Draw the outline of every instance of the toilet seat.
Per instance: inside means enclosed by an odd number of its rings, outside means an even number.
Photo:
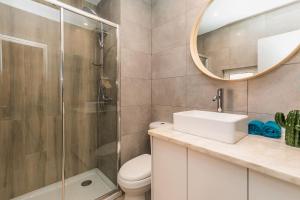
[[[144,187],[151,184],[151,177],[148,177],[142,180],[137,181],[133,181],[123,180],[122,178],[118,177],[118,182],[121,187],[128,189],[135,189]]]
[[[138,188],[146,186],[151,184],[151,155],[147,154],[143,154],[143,155],[137,157],[125,163],[121,168],[118,174],[118,181],[120,186],[130,189]]]

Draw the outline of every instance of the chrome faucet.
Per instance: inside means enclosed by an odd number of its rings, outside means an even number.
[[[223,90],[224,92],[223,88],[218,88],[217,90],[217,94],[218,95],[214,96],[213,101],[217,101],[217,111],[219,112],[223,112]]]

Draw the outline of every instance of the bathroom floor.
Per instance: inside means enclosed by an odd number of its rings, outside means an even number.
[[[66,179],[66,184],[65,188],[66,192],[66,200],[93,200],[100,197],[105,194],[118,188],[98,169],[93,169],[83,173],[70,178]],[[37,190],[12,199],[13,200],[50,200],[59,199],[61,196],[61,181]],[[87,180],[93,181],[90,185],[85,186],[81,186],[82,182]],[[87,184],[90,182],[86,182]]]

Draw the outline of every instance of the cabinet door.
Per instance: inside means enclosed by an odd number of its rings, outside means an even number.
[[[187,200],[187,151],[184,147],[171,143],[154,138],[152,140],[152,200]]]
[[[247,169],[242,167],[237,166],[227,162],[190,150],[188,152],[188,200],[247,200]]]
[[[300,198],[300,187],[284,181],[262,174],[249,170],[249,200],[299,200]]]

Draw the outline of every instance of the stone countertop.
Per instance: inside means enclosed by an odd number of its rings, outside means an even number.
[[[148,134],[153,137],[180,145],[192,150],[212,156],[258,172],[283,180],[300,186],[300,149],[290,147],[278,140],[257,136],[250,135],[244,138],[235,144],[227,144],[180,132],[172,130],[172,128],[161,128],[157,129],[148,130]]]

